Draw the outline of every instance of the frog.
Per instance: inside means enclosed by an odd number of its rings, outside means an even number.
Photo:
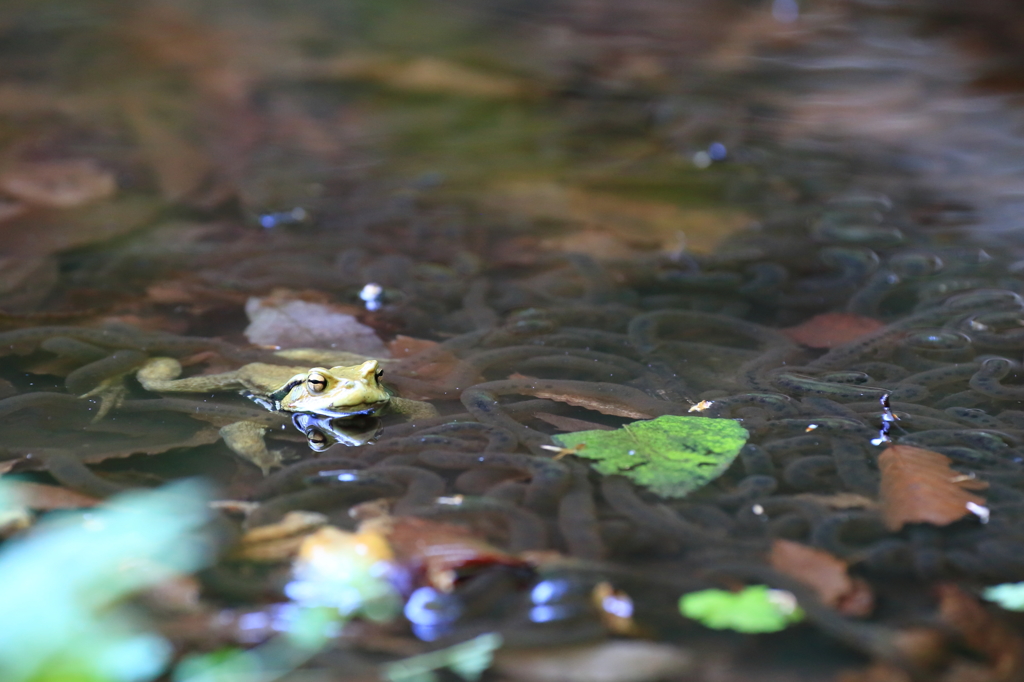
[[[250,363],[230,372],[179,379],[183,367],[176,359],[169,357],[151,357],[136,371],[136,378],[145,390],[160,393],[202,393],[237,391],[270,411],[315,415],[333,420],[363,417],[375,417],[387,412],[400,414],[410,419],[435,417],[438,413],[430,403],[400,398],[380,382],[383,375],[382,360],[350,353],[309,349],[294,349],[274,354],[287,361],[321,362],[318,366],[300,365],[281,365],[259,362]],[[267,426],[256,422],[242,421],[221,427],[221,435],[230,449],[243,458],[256,464],[266,473],[280,465],[280,453],[269,452],[263,439]],[[333,364],[324,360],[346,363]]]

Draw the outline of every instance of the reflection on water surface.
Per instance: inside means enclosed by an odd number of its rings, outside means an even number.
[[[289,596],[291,561],[314,595],[355,619],[283,667],[307,666],[312,680],[484,669],[501,643],[488,679],[575,680],[598,659],[606,680],[711,679],[1014,679],[1021,674],[1019,623],[977,597],[985,587],[1024,579],[1019,523],[1024,507],[1024,282],[1018,226],[1022,184],[1015,39],[1019,10],[994,4],[978,16],[940,3],[862,2],[403,2],[52,2],[12,2],[0,10],[0,436],[5,477],[99,498],[197,475],[217,484],[221,557],[190,581],[197,594],[187,608],[145,603],[148,617],[179,655],[271,640]],[[739,421],[751,435],[734,464],[715,482],[681,499],[663,499],[552,444],[552,435],[692,412]],[[378,359],[394,407],[378,421],[348,411],[281,409],[279,390],[297,370],[311,393],[325,391],[311,376]],[[678,612],[682,594],[759,585],[804,621],[774,635],[709,630]],[[314,557],[390,565],[353,587]],[[159,357],[181,371],[154,384],[146,372]],[[391,668],[385,664],[436,649],[443,652]],[[173,393],[179,373],[194,390]]]

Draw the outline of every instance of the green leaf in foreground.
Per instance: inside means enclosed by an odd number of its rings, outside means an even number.
[[[1004,609],[1012,611],[1024,611],[1024,582],[1006,583],[989,587],[984,590],[982,595],[985,600],[994,602]]]
[[[771,589],[764,585],[754,585],[737,592],[713,589],[689,593],[680,597],[679,610],[684,616],[699,621],[707,627],[720,630],[729,629],[745,633],[763,633],[779,631],[803,619],[803,613],[796,603],[795,597],[789,592]]]
[[[620,474],[664,497],[681,497],[717,478],[729,467],[746,441],[749,433],[734,420],[683,416],[663,416],[653,420],[633,422],[613,431],[595,430],[556,435],[551,438],[562,447],[573,448],[584,445],[576,454],[581,457],[596,460],[595,468],[604,475]]]

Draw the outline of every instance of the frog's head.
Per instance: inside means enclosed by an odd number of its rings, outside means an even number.
[[[370,360],[359,365],[334,367],[329,369],[317,367],[295,376],[268,396],[282,411],[311,413],[331,417],[345,417],[362,414],[375,414],[384,408],[390,400],[390,394],[379,382],[383,372],[376,360]]]

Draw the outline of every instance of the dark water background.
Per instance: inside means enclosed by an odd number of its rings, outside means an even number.
[[[499,566],[476,576],[459,595],[466,613],[435,645],[501,630],[510,648],[598,641],[608,635],[582,594],[606,578],[630,594],[646,637],[701,654],[672,680],[825,680],[883,659],[939,680],[947,660],[922,662],[893,642],[915,629],[950,629],[936,613],[935,585],[955,583],[968,590],[1024,577],[1024,372],[1023,131],[1020,111],[1024,17],[1013,3],[892,2],[522,1],[74,2],[7,0],[0,9],[0,345],[0,445],[7,461],[43,480],[97,496],[194,474],[213,478],[228,498],[261,501],[255,526],[295,509],[318,510],[348,528],[350,505],[386,494],[411,513],[484,527],[498,545],[514,550],[556,550],[577,560],[544,577],[577,587],[552,623],[531,622],[524,579]],[[410,424],[392,415],[374,445],[331,448],[315,463],[300,433],[275,428],[267,439],[287,465],[268,480],[217,440],[218,408],[253,415],[251,403],[228,394],[157,403],[129,375],[147,356],[174,355],[199,371],[224,371],[271,355],[246,341],[246,300],[276,294],[341,307],[389,341],[399,335],[434,341],[460,361],[458,378],[424,374],[435,353],[387,370],[401,394],[432,399],[444,418]],[[622,405],[659,399],[662,412],[682,414],[698,400],[714,400],[709,416],[741,418],[752,438],[733,467],[713,485],[681,501],[661,501],[616,478],[602,480],[573,458],[556,461],[541,447],[557,429],[538,412],[616,426],[630,420],[535,397],[515,375],[619,385]],[[774,537],[800,541],[846,559],[877,594],[874,614],[856,620],[813,606],[807,624],[771,637],[713,633],[680,618],[674,604],[682,591],[752,582],[792,586],[768,566],[763,552]],[[877,510],[880,396],[887,392],[901,421],[893,439],[946,454],[957,471],[986,480],[991,521],[887,531]],[[374,663],[422,647],[403,624],[324,655],[311,666],[327,679],[368,678]],[[881,330],[831,350],[798,343],[778,331],[834,311],[878,320]],[[275,577],[226,564],[209,576],[204,597],[213,608],[272,602]],[[379,486],[307,488],[306,477],[325,466],[369,470]],[[128,372],[126,401],[95,422],[100,400],[75,397]],[[438,494],[466,494],[482,502],[453,513],[433,503]],[[977,662],[986,656],[951,634],[945,653]],[[182,648],[204,648],[215,637],[199,629],[181,637]],[[369,282],[384,288],[379,308],[358,295]],[[840,491],[863,496],[848,506],[834,501]],[[56,179],[53,162],[79,163]]]

